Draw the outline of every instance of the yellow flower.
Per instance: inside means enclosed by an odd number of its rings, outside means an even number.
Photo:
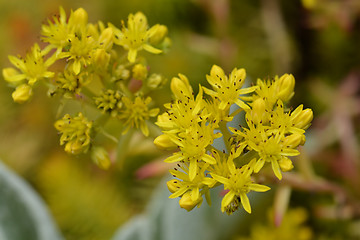
[[[244,141],[247,145],[249,149],[256,151],[258,153],[259,157],[254,167],[254,171],[255,173],[259,172],[264,165],[265,162],[270,162],[274,173],[279,180],[283,179],[282,178],[281,169],[278,162],[291,161],[286,157],[291,156],[295,156],[300,154],[298,150],[294,149],[290,146],[284,145],[284,137],[281,133],[273,134],[268,137],[266,133],[263,128],[253,128],[250,130],[245,130],[245,137]],[[250,138],[246,135],[250,132],[253,134],[249,134]]]
[[[43,37],[42,38],[43,41],[49,43],[48,47],[46,47],[46,52],[47,52],[54,48],[58,48],[55,54],[57,56],[62,50],[64,48],[70,45],[71,39],[73,39],[78,31],[84,31],[86,27],[88,18],[87,13],[84,9],[80,8],[75,11],[76,12],[71,11],[69,19],[68,20],[64,9],[60,6],[59,12],[59,16],[55,15],[52,20],[48,19],[48,25],[42,25],[42,29],[41,33]]]
[[[246,194],[251,191],[264,192],[269,190],[270,188],[266,186],[254,183],[253,182],[250,177],[253,171],[255,160],[252,160],[249,164],[245,165],[240,169],[235,167],[234,163],[230,160],[228,164],[230,175],[226,177],[211,173],[211,176],[217,181],[224,184],[224,189],[228,191],[224,197],[221,204],[221,208],[222,212],[225,212],[230,215],[239,208],[240,203],[248,213],[251,213],[251,208],[249,200]]]
[[[253,92],[257,87],[242,88],[246,77],[246,73],[244,69],[240,69],[234,68],[229,77],[225,75],[224,71],[218,65],[213,65],[209,75],[206,76],[208,82],[212,86],[213,90],[208,89],[203,87],[205,93],[215,98],[220,100],[219,109],[222,110],[229,109],[232,104],[235,103],[240,107],[244,109],[249,109],[249,106],[244,103],[240,98],[241,95]]]
[[[124,134],[131,128],[135,127],[140,129],[145,136],[149,136],[149,130],[146,121],[151,117],[156,117],[159,112],[159,108],[149,109],[148,105],[152,102],[151,96],[144,99],[141,97],[136,97],[134,101],[127,97],[123,97],[122,100],[124,105],[124,109],[118,114],[119,119],[123,121],[125,126],[123,133]]]
[[[48,71],[48,67],[54,63],[55,59],[53,56],[44,61],[44,55],[37,43],[34,45],[29,53],[27,53],[24,59],[20,57],[20,58],[13,56],[9,56],[9,60],[14,66],[20,70],[20,72],[13,68],[7,68],[3,69],[3,75],[6,81],[17,85],[23,80],[28,80],[28,84],[32,85],[39,80],[45,78],[52,78],[55,73]]]
[[[135,62],[137,54],[137,52],[143,49],[154,54],[158,54],[162,52],[161,50],[155,48],[149,44],[149,38],[153,37],[157,33],[160,26],[159,24],[155,25],[149,29],[146,16],[142,12],[138,12],[135,14],[131,14],[128,16],[127,29],[124,25],[121,30],[114,28],[115,38],[116,38],[114,42],[119,45],[123,46],[128,52],[128,58],[129,62]]]
[[[214,130],[211,125],[202,122],[201,126],[197,123],[185,132],[177,134],[168,134],[171,140],[177,145],[178,145],[181,151],[175,153],[163,161],[171,163],[174,162],[179,162],[183,161],[189,164],[189,176],[190,180],[193,180],[198,172],[198,164],[202,162],[202,161],[210,164],[214,164],[216,163],[215,159],[211,155],[207,154],[207,147],[212,143],[215,138],[221,137],[221,133],[214,134]]]
[[[70,39],[71,44],[70,48],[68,52],[63,52],[59,54],[59,58],[67,58],[67,61],[71,61],[69,67],[77,76],[80,72],[82,67],[86,67],[90,64],[92,63],[91,57],[92,53],[97,47],[97,43],[92,36],[86,36],[85,38],[85,33],[83,33],[81,37],[77,35]]]
[[[201,88],[200,87],[199,92],[195,99],[194,98],[193,91],[186,76],[179,74],[179,78],[173,78],[171,82],[171,89],[176,99],[174,103],[164,104],[168,111],[158,117],[157,125],[167,131],[171,131],[172,133],[183,132],[188,132],[191,127],[198,123],[206,120],[210,115],[202,111],[205,105],[205,100],[204,102]]]
[[[55,127],[62,135],[60,139],[60,145],[65,145],[65,151],[72,154],[78,154],[83,152],[86,153],[90,147],[91,135],[90,137],[93,123],[85,118],[81,112],[75,117],[71,117],[68,113],[61,119],[56,121],[54,125]]]
[[[190,180],[189,174],[188,163],[183,163],[173,170],[170,170],[170,172],[173,176],[177,178],[172,180],[168,181],[167,185],[172,195],[169,196],[169,198],[173,198],[182,197],[179,203],[181,207],[186,209],[189,211],[202,202],[202,195],[205,195],[207,201],[210,202],[209,188],[213,187],[216,183],[216,181],[210,177],[206,177],[205,171],[209,165],[208,163],[204,163],[200,169],[199,167],[199,172],[194,179]]]

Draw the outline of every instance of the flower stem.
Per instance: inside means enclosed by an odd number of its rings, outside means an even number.
[[[120,170],[121,169],[122,169],[124,165],[125,160],[127,153],[128,147],[130,143],[132,137],[135,131],[135,129],[134,128],[130,128],[128,132],[119,139],[116,151],[116,162],[118,162]]]
[[[230,141],[231,139],[231,135],[226,125],[228,123],[225,121],[221,121],[219,125],[220,130],[223,135],[223,140],[225,144],[227,151],[227,153],[230,153],[231,149],[231,145]]]

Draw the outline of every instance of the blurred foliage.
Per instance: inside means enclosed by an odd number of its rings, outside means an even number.
[[[297,85],[293,101],[295,105],[302,103],[314,110],[315,119],[307,138],[307,143],[302,150],[302,157],[298,158],[295,168],[304,175],[304,179],[292,179],[287,183],[294,186],[290,199],[290,207],[303,206],[309,214],[306,224],[314,232],[314,239],[359,239],[359,223],[354,220],[360,216],[359,204],[360,142],[360,2],[356,0],[299,0],[295,1],[277,0],[193,0],[189,1],[175,0],[134,0],[130,1],[60,0],[53,1],[39,0],[2,0],[0,4],[0,68],[9,67],[7,55],[19,53],[23,55],[38,38],[42,21],[58,11],[59,4],[67,10],[82,7],[89,12],[90,21],[104,20],[120,25],[120,19],[125,19],[130,12],[142,11],[147,15],[150,24],[159,23],[167,25],[172,42],[172,47],[168,54],[161,58],[154,56],[147,57],[155,72],[159,70],[170,79],[180,73],[187,75],[196,91],[199,82],[205,85],[205,75],[213,64],[222,65],[227,72],[234,66],[246,68],[250,81],[253,76],[267,77],[288,72],[295,76]],[[107,171],[99,170],[90,160],[89,154],[77,157],[66,155],[61,151],[53,124],[55,119],[57,99],[48,99],[44,89],[39,88],[31,102],[21,106],[12,102],[11,89],[7,87],[5,81],[0,81],[0,158],[11,168],[32,184],[48,205],[58,226],[66,239],[109,239],[122,224],[132,216],[144,210],[156,185],[160,183],[161,188],[165,188],[165,184],[159,181],[169,167],[162,163],[165,153],[155,150],[151,141],[137,135],[121,167],[114,167]],[[165,86],[160,93],[152,97],[158,102],[166,102],[170,100],[169,87]],[[262,217],[257,217],[243,223],[248,230],[253,223],[260,222]],[[118,132],[110,122],[106,130]],[[210,221],[207,214],[196,221]],[[165,229],[175,222],[163,223],[161,227]],[[250,232],[245,230],[237,235],[243,237]],[[307,164],[314,167],[310,172]],[[331,185],[323,184],[326,179]]]

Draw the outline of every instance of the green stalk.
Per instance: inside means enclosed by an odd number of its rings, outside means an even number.
[[[127,153],[128,147],[132,137],[135,132],[136,129],[132,128],[130,128],[128,132],[124,135],[121,136],[118,142],[118,143],[116,151],[116,162],[118,162],[120,169],[122,169],[124,165],[125,160]]]
[[[254,158],[258,158],[259,156],[257,152],[253,150],[252,150],[248,152],[244,154],[243,154],[237,158],[235,159],[234,160],[234,164],[238,167],[240,167],[249,162]]]
[[[231,142],[230,144],[231,135],[226,125],[228,123],[225,121],[221,121],[219,125],[220,130],[223,136],[223,140],[227,149],[227,152],[230,153],[231,149]]]

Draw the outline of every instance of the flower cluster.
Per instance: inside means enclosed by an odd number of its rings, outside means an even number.
[[[127,25],[123,21],[120,29],[110,23],[106,25],[100,21],[94,24],[88,22],[88,14],[84,9],[80,8],[67,14],[61,6],[59,14],[52,17],[41,27],[41,40],[46,44],[42,49],[36,42],[25,57],[8,56],[13,67],[3,69],[3,77],[15,90],[12,95],[14,101],[20,103],[28,101],[33,94],[35,87],[41,84],[46,85],[50,97],[58,97],[60,101],[59,114],[67,102],[80,101],[80,108],[86,104],[98,109],[98,116],[92,121],[88,121],[83,110],[74,117],[65,112],[64,117],[55,123],[56,128],[62,135],[59,143],[65,146],[65,151],[74,154],[85,153],[95,145],[91,156],[98,165],[104,168],[108,167],[109,161],[104,149],[93,141],[97,133],[103,133],[115,141],[118,141],[117,137],[111,136],[102,129],[109,118],[116,119],[124,135],[130,128],[138,128],[145,136],[149,135],[148,121],[157,116],[159,109],[150,107],[154,104],[149,94],[153,91],[163,86],[167,79],[158,73],[152,73],[145,57],[138,54],[142,50],[155,54],[163,53],[169,46],[170,41],[167,35],[167,27],[159,24],[149,26],[146,16],[140,12],[128,15]]]
[[[289,157],[299,155],[297,147],[305,143],[305,129],[309,127],[313,116],[311,109],[303,109],[302,105],[291,111],[283,105],[289,101],[294,94],[295,78],[288,74],[269,80],[258,80],[256,86],[244,87],[246,73],[244,69],[235,69],[227,76],[221,67],[214,65],[206,78],[212,89],[201,86],[196,97],[187,78],[183,75],[173,78],[171,82],[171,89],[175,98],[173,102],[166,104],[167,111],[159,116],[156,124],[162,129],[163,134],[156,138],[154,142],[157,146],[163,149],[179,149],[164,161],[178,166],[169,172],[177,179],[170,180],[167,185],[171,193],[170,198],[180,197],[179,205],[189,211],[196,206],[201,206],[204,196],[210,204],[209,190],[220,185],[224,187],[225,193],[221,206],[221,211],[231,214],[241,206],[250,214],[251,208],[247,194],[252,191],[264,192],[270,189],[269,187],[256,183],[254,176],[270,165],[274,175],[279,179],[283,178],[281,173],[293,169],[292,161]],[[227,127],[227,123],[242,116],[245,118],[243,127],[238,128]],[[216,138],[221,138],[227,149],[217,149],[213,143]],[[236,111],[230,106],[237,106]]]

